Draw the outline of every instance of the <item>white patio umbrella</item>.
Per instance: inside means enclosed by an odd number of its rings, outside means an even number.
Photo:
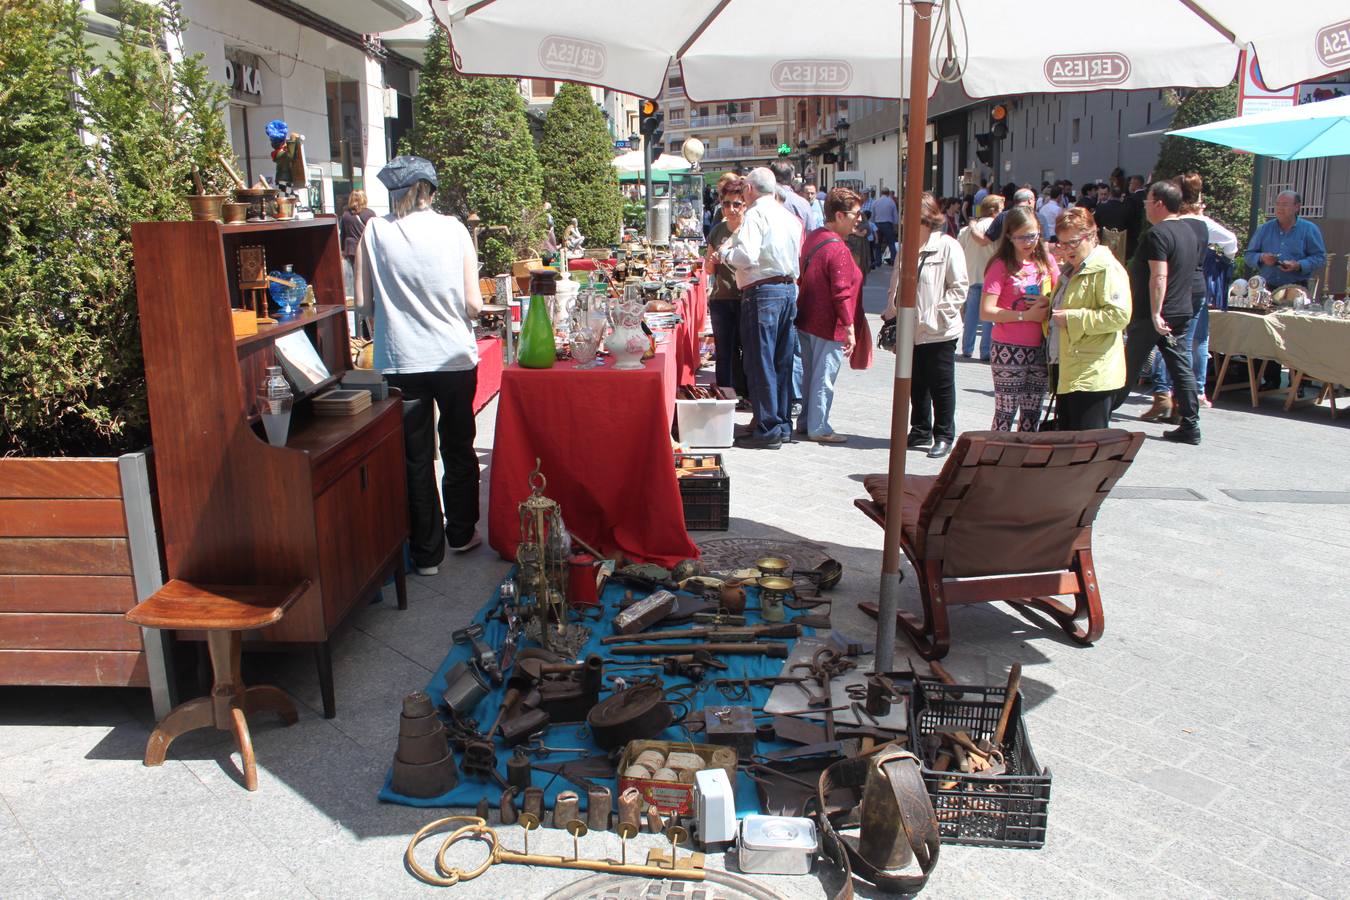
[[[1251,44],[1268,87],[1278,88],[1350,67],[1350,17],[1340,5],[1312,0],[1133,0],[1125,11],[1098,3],[1067,3],[1060,0],[856,0],[832,6],[825,17],[817,0],[431,0],[432,11],[449,30],[457,68],[467,74],[567,79],[649,97],[660,96],[669,63],[679,63],[687,96],[695,101],[823,95],[908,99],[908,148],[903,221],[919,219],[930,75],[959,85],[973,98],[1026,93],[1228,85],[1236,74],[1239,50]],[[900,577],[899,541],[917,287],[918,229],[906,228],[902,248],[886,531],[879,598],[876,664],[882,671],[892,666]],[[1050,50],[1033,36],[1014,37],[1028,23],[1053,23],[1056,40]],[[1122,28],[1114,12],[1123,12],[1131,26]]]
[[[1237,117],[1168,132],[1171,136],[1180,136],[1213,143],[1283,160],[1295,160],[1329,156],[1350,155],[1350,95],[1337,98]]]
[[[614,158],[610,163],[620,172],[644,172],[644,155],[642,150],[636,150],[621,155]],[[675,172],[686,171],[693,165],[682,157],[669,154],[662,154],[651,164],[652,171],[667,172]]]

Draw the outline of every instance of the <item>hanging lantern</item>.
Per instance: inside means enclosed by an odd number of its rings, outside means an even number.
[[[562,636],[566,630],[566,593],[571,540],[563,522],[559,503],[543,495],[547,482],[541,470],[541,462],[537,457],[536,466],[528,480],[532,493],[519,505],[520,537],[516,555],[521,602],[530,607],[538,621],[540,643],[547,649],[554,650],[555,636]]]

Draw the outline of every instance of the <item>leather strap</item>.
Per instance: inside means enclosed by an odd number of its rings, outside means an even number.
[[[821,775],[817,787],[818,818],[822,835],[822,849],[845,872],[845,883],[833,900],[853,900],[852,878],[855,873],[884,891],[912,895],[923,889],[939,858],[940,838],[937,820],[921,775],[919,760],[909,751],[893,746],[868,757],[845,760],[831,765]],[[864,857],[857,847],[835,830],[861,824],[863,831],[891,827],[895,828],[894,842],[904,839],[922,871],[920,875],[906,875],[884,868],[885,862],[876,863]],[[880,777],[894,794],[895,810],[866,810],[860,801],[833,813],[828,810],[825,799],[835,790],[850,790],[862,797],[869,777]],[[874,767],[878,775],[869,775]]]

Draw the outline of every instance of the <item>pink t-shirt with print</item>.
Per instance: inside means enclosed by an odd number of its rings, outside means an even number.
[[[1041,269],[1034,260],[1027,260],[1017,272],[1010,275],[1003,261],[996,258],[989,265],[984,275],[983,292],[996,296],[998,308],[1017,311],[1029,309],[1039,298],[1037,294],[1049,297],[1053,293],[1059,274],[1053,267],[1048,271]],[[1043,342],[1042,322],[1001,322],[993,325],[992,338],[996,342],[1024,346],[1036,346]]]

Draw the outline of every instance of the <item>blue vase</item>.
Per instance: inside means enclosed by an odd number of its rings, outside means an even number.
[[[269,272],[270,276],[288,282],[288,284],[269,283],[268,289],[271,300],[278,307],[278,318],[288,318],[294,316],[298,311],[309,283],[301,276],[294,272],[292,264],[286,264],[282,270]]]

